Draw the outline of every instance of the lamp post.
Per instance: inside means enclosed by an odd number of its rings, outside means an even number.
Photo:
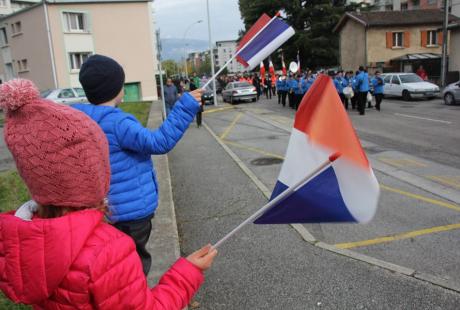
[[[212,43],[211,28],[210,20],[209,5],[209,0],[206,0],[207,12],[208,31],[208,35],[211,63],[211,74],[212,78],[215,74],[214,59],[213,45]],[[217,106],[217,102],[216,83],[216,79],[213,79],[212,84],[213,82],[213,97],[214,105]]]
[[[195,25],[203,22],[203,20],[199,20],[195,22],[194,22],[187,27],[184,33],[183,37],[183,41],[184,43],[187,34],[190,29]],[[188,79],[187,61],[187,57],[185,45],[184,44],[184,49],[185,59],[184,57],[185,70],[186,78]]]

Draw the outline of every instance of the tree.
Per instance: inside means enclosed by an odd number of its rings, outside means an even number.
[[[164,70],[167,77],[170,77],[178,72],[178,64],[173,60],[170,59],[162,61],[162,69]]]
[[[332,31],[342,15],[347,11],[356,10],[356,4],[346,6],[344,0],[273,0],[239,0],[239,7],[246,29],[249,29],[264,12],[272,16],[280,10],[286,18],[286,21],[296,30],[296,34],[287,42],[283,46],[284,55],[287,63],[290,60],[296,60],[298,50],[300,55],[301,66],[304,70],[307,66],[311,68],[316,68],[324,66],[333,66],[338,64],[339,44],[338,35]],[[280,61],[278,56],[271,59],[279,66]]]

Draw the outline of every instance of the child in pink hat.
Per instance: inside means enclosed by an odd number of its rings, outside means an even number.
[[[41,99],[38,91],[31,81],[24,80],[14,80],[0,86],[0,107],[6,111],[5,141],[13,156],[20,174],[29,190],[34,202],[27,203],[14,212],[0,214],[0,289],[11,301],[32,305],[37,309],[181,309],[189,303],[203,281],[203,271],[210,267],[217,252],[208,245],[184,259],[180,258],[163,276],[157,286],[152,289],[148,288],[139,257],[132,239],[104,221],[104,216],[107,209],[105,202],[110,183],[110,168],[108,144],[104,134],[97,124],[84,114],[71,108]]]

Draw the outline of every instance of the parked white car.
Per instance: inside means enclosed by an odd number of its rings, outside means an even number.
[[[78,103],[86,103],[88,102],[85,94],[82,88],[62,88],[60,89],[56,89],[48,90],[41,92],[41,97],[47,99],[60,103],[68,105]]]
[[[440,91],[439,87],[435,84],[422,80],[419,76],[413,73],[386,73],[381,76],[384,78],[385,85],[384,86],[384,96],[392,96],[401,97],[405,100],[408,101],[414,98],[425,98],[432,99],[439,95]]]

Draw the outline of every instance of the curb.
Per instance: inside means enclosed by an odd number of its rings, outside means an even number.
[[[427,274],[419,271],[392,263],[350,250],[337,248],[333,245],[318,241],[302,224],[289,224],[300,236],[305,242],[322,249],[342,256],[366,263],[373,266],[380,268],[415,279],[421,281],[459,293],[460,293],[460,287],[458,284],[434,275]],[[258,178],[241,160],[212,130],[204,121],[203,125],[212,136],[218,143],[235,162],[239,167],[255,184],[268,200],[270,197],[271,193],[268,189]],[[283,129],[280,125],[275,127]]]
[[[152,157],[157,176],[159,191],[159,206],[152,221],[152,232],[146,248],[152,255],[152,267],[147,277],[149,287],[156,285],[162,274],[167,271],[180,255],[179,239],[176,220],[171,181],[168,158],[167,155],[156,155]],[[163,120],[162,105],[161,101],[153,101],[149,114],[147,128],[157,128],[162,124]]]

